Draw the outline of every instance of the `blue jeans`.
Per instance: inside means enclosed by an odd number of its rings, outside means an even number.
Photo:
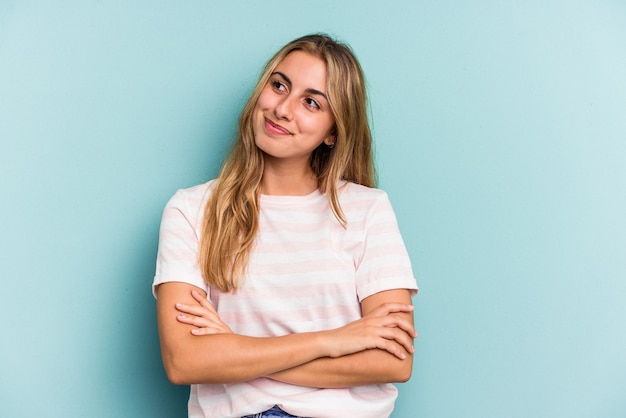
[[[281,418],[285,417],[290,418],[301,418],[303,417],[298,417],[287,413],[279,408],[278,406],[275,406],[270,409],[264,412],[252,415],[247,415],[241,418]]]

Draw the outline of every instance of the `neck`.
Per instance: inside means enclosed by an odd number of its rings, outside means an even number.
[[[263,194],[269,195],[302,196],[310,194],[318,188],[318,180],[308,163],[291,164],[286,162],[280,162],[275,159],[267,158],[265,160],[263,175],[261,182],[261,190]]]

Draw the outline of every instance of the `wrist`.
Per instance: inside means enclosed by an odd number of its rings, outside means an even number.
[[[335,339],[333,335],[332,330],[327,330],[318,332],[316,338],[316,343],[319,348],[320,352],[320,358],[325,357],[336,358],[341,356],[340,352],[337,349],[334,345]]]

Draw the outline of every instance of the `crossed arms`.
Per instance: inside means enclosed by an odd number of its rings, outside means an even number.
[[[361,302],[362,318],[339,328],[325,331],[291,334],[279,337],[260,338],[235,334],[221,320],[201,289],[186,283],[168,282],[157,287],[157,317],[164,366],[170,382],[178,384],[215,383],[232,383],[264,377],[296,385],[323,388],[347,387],[379,383],[407,381],[411,376],[413,352],[413,339],[418,336],[413,327],[413,310],[409,290],[397,289],[380,292],[368,297]]]

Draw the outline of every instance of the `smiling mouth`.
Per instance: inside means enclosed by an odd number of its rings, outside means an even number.
[[[281,135],[291,135],[291,132],[279,125],[274,123],[270,119],[266,118],[265,119],[265,127],[268,132]]]

